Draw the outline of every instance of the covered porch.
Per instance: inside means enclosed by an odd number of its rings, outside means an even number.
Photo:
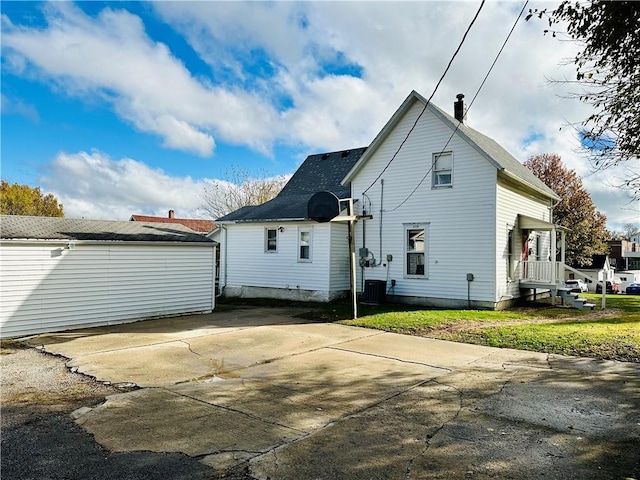
[[[522,246],[520,260],[516,262],[515,269],[520,289],[538,289],[551,290],[552,297],[554,303],[557,290],[562,286],[565,280],[565,271],[568,267],[565,263],[566,228],[546,221],[523,215],[518,215],[518,225],[521,234]],[[531,237],[537,232],[544,232],[549,233],[548,248],[543,250],[545,255],[541,254],[539,244],[533,249],[531,243]],[[535,258],[530,256],[535,250]]]

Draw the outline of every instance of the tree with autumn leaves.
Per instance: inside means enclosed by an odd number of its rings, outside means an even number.
[[[582,181],[575,171],[566,168],[557,154],[542,154],[528,159],[524,164],[532,172],[562,199],[553,208],[553,220],[555,224],[560,225],[569,229],[566,235],[566,263],[582,267],[591,265],[593,255],[607,253],[607,246],[606,242],[609,238],[609,233],[606,229],[606,217],[597,210],[589,194],[583,186]]]
[[[627,176],[622,185],[632,191],[636,199],[640,199],[640,171],[637,166],[640,153],[640,63],[640,5],[637,1],[607,0],[562,0],[557,8],[531,9],[526,19],[537,18],[546,20],[549,26],[544,31],[564,41],[568,40],[576,42],[580,49],[573,60],[576,67],[576,78],[561,80],[557,83],[571,83],[576,87],[572,96],[593,107],[593,113],[586,118],[579,127],[583,145],[587,150],[596,170],[606,169],[627,162]]]
[[[51,194],[44,195],[41,191],[39,187],[31,187],[27,185],[21,185],[16,183],[12,184],[2,180],[0,184],[0,213],[4,215],[20,215],[35,216],[64,217],[63,205],[59,203],[56,197]]]

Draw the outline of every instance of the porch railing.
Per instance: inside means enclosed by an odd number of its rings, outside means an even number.
[[[519,278],[521,281],[542,283],[547,284],[556,283],[560,283],[564,281],[564,265],[562,262],[540,261],[529,261],[520,261],[517,266],[518,270]]]

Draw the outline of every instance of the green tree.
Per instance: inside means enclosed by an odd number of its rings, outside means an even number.
[[[260,205],[276,197],[288,180],[286,176],[270,177],[265,171],[261,171],[257,178],[250,177],[248,170],[232,167],[226,171],[223,181],[216,180],[209,186],[205,188],[203,195],[204,203],[203,208],[215,219],[223,216],[244,206]]]
[[[24,215],[35,216],[64,217],[63,205],[59,203],[56,197],[51,194],[43,195],[39,187],[31,187],[27,185],[21,185],[16,183],[12,184],[2,180],[0,186],[0,213],[4,215]]]
[[[529,169],[561,198],[560,202],[553,207],[553,219],[554,223],[571,229],[566,233],[566,260],[568,264],[580,266],[589,266],[593,255],[607,253],[607,246],[606,242],[609,238],[609,233],[606,229],[606,217],[596,210],[595,206],[589,194],[583,186],[582,181],[575,171],[566,168],[557,154],[542,154],[528,159],[524,164]]]
[[[554,37],[564,37],[561,32],[554,30],[566,24],[566,33],[571,40],[578,42],[581,48],[574,60],[576,67],[576,82],[580,89],[573,95],[594,107],[594,113],[582,122],[581,128],[584,144],[587,148],[593,164],[598,169],[605,169],[632,160],[624,185],[634,191],[635,198],[640,198],[640,171],[637,166],[640,149],[640,59],[640,4],[633,1],[573,1],[565,0],[554,10],[530,10],[527,20],[533,16],[548,18],[549,29],[545,33],[552,32]]]

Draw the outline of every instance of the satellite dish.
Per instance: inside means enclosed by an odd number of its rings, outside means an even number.
[[[314,194],[309,200],[307,206],[308,214],[308,218],[323,223],[328,222],[339,215],[339,200],[337,196],[331,192],[327,191],[322,191]]]

